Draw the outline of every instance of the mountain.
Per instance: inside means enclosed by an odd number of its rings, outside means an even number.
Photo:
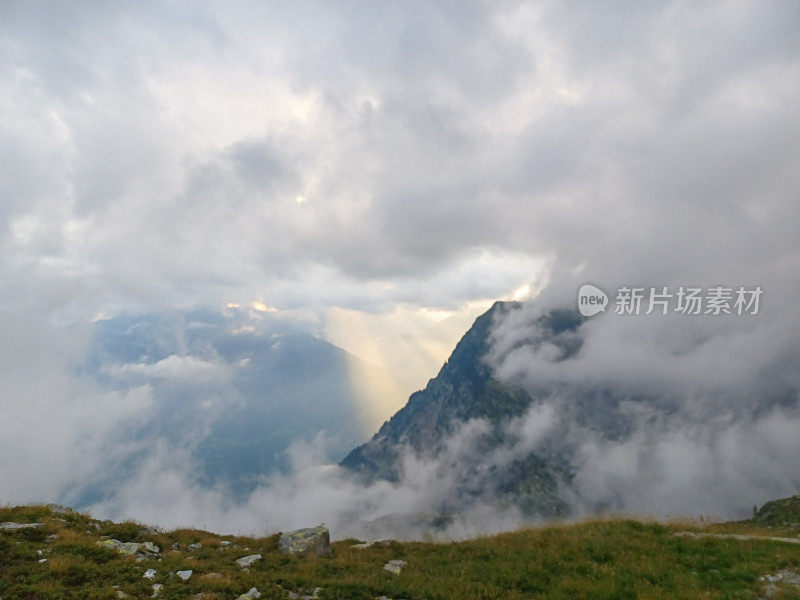
[[[545,517],[573,512],[648,511],[673,514],[725,505],[730,517],[748,514],[753,502],[797,491],[797,420],[798,416],[797,353],[792,349],[767,358],[744,382],[733,382],[715,375],[707,354],[718,354],[716,346],[731,339],[723,335],[684,340],[667,328],[659,333],[663,340],[607,348],[610,361],[597,360],[605,345],[628,343],[607,334],[620,322],[594,320],[592,328],[576,310],[499,302],[476,320],[437,375],[365,443],[351,451],[340,464],[356,478],[368,482],[383,480],[432,491],[434,514],[450,514],[468,511],[474,506],[511,504],[534,516]],[[655,352],[639,360],[635,352]],[[503,365],[502,378],[492,365]]]
[[[99,490],[113,489],[115,479],[135,470],[149,450],[163,443],[172,451],[182,451],[192,463],[198,483],[207,488],[221,484],[241,498],[271,474],[290,470],[287,449],[295,442],[312,442],[321,432],[327,436],[327,459],[337,461],[352,447],[364,440],[377,423],[366,407],[359,386],[366,379],[388,381],[393,376],[314,336],[312,331],[297,322],[267,315],[248,315],[245,311],[193,308],[169,313],[123,316],[97,322],[82,374],[106,389],[124,395],[138,390],[150,397],[149,414],[142,420],[130,423],[117,434],[116,443],[144,449],[126,457],[111,470],[111,478],[94,484],[75,503],[83,506],[98,500]]]
[[[367,481],[382,479],[396,482],[401,478],[402,456],[410,449],[417,455],[437,457],[444,451],[444,443],[469,420],[482,419],[493,425],[491,432],[479,440],[480,448],[473,448],[462,465],[463,477],[460,488],[454,491],[459,498],[450,498],[443,510],[457,509],[471,496],[513,497],[527,511],[550,516],[562,514],[567,506],[558,496],[559,480],[569,477],[568,463],[561,456],[531,452],[512,461],[503,468],[479,469],[481,458],[505,442],[503,427],[509,420],[522,416],[534,400],[527,392],[499,381],[485,358],[490,349],[492,327],[496,320],[521,307],[516,302],[496,302],[488,311],[479,317],[460,341],[435,378],[422,390],[411,395],[406,405],[391,418],[369,441],[351,451],[340,464]],[[562,359],[570,358],[580,349],[581,339],[576,333],[583,320],[576,311],[558,309],[544,315],[537,320],[540,342],[548,341],[560,348]]]

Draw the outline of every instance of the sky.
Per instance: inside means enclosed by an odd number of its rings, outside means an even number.
[[[591,368],[620,368],[636,358],[625,342],[667,336],[672,352],[698,331],[741,333],[743,347],[758,358],[792,348],[800,283],[800,36],[800,7],[795,1],[753,2],[430,2],[217,2],[117,3],[0,2],[0,403],[0,490],[13,483],[21,500],[51,495],[98,466],[114,425],[142,418],[152,400],[143,388],[112,396],[73,375],[97,318],[199,305],[223,308],[231,304],[318,319],[320,336],[391,372],[412,391],[433,375],[469,322],[495,299],[528,298],[534,303],[572,302],[581,282],[602,286],[762,285],[762,318],[649,326],[631,331],[606,318],[609,345]],[[708,353],[708,364],[720,381],[738,380],[751,354]],[[547,365],[521,361],[498,365],[511,378]],[[674,371],[645,371],[667,380]]]

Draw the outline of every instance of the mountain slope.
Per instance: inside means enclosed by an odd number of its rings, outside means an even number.
[[[479,440],[479,446],[461,467],[463,474],[462,486],[454,492],[459,495],[500,497],[510,494],[528,511],[547,515],[562,514],[567,507],[556,493],[560,479],[568,476],[567,464],[557,456],[542,456],[532,452],[505,465],[503,469],[494,468],[482,469],[479,464],[482,457],[504,442],[503,424],[524,414],[533,401],[529,393],[498,381],[485,358],[491,343],[491,330],[496,319],[518,309],[520,304],[512,302],[497,302],[485,313],[479,317],[459,342],[448,360],[435,378],[430,380],[425,389],[412,394],[406,405],[381,427],[370,441],[354,449],[340,464],[368,481],[379,479],[394,481],[400,479],[404,454],[410,450],[417,455],[435,457],[440,454],[447,439],[471,419],[482,419],[491,424],[491,431]],[[542,316],[538,323],[542,338],[560,345],[564,357],[573,355],[581,346],[578,338],[562,335],[575,333],[583,320],[571,310],[556,310]],[[462,499],[453,499],[456,510],[462,503]]]

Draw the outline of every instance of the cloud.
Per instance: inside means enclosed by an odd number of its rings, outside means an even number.
[[[610,311],[584,321],[576,331],[543,335],[540,318],[571,289],[569,308],[575,307],[578,285],[566,285],[565,289],[545,289],[542,296],[497,322],[490,360],[501,380],[528,390],[538,405],[550,408],[558,422],[559,440],[555,452],[567,457],[572,474],[561,491],[579,513],[600,509],[677,515],[712,514],[721,518],[745,518],[753,504],[797,493],[800,475],[795,458],[800,440],[800,381],[798,377],[798,315],[792,311],[792,298],[774,297],[758,316],[689,316],[679,315],[621,316]],[[578,349],[566,355],[563,348]]]
[[[493,471],[523,457],[541,441],[552,425],[552,417],[547,409],[535,409],[505,425],[514,442],[496,448],[487,455],[485,442],[492,428],[488,421],[476,420],[465,423],[445,442],[443,452],[439,456],[419,455],[407,448],[401,453],[402,475],[399,482],[379,481],[366,485],[347,471],[325,461],[327,439],[321,433],[310,443],[298,442],[289,449],[292,472],[270,476],[242,502],[234,502],[223,486],[210,489],[199,484],[191,455],[174,451],[163,444],[153,449],[141,467],[106,500],[89,508],[93,514],[118,518],[124,515],[166,527],[203,526],[215,531],[264,534],[325,522],[330,528],[335,539],[356,536],[369,539],[390,536],[400,539],[461,539],[505,530],[534,521],[515,507],[497,503],[497,498],[484,484],[493,478]],[[457,505],[452,520],[445,527],[432,528],[432,518]],[[465,482],[470,482],[471,489],[464,489]]]
[[[147,378],[153,378],[177,380],[183,380],[206,381],[224,377],[227,370],[225,365],[216,363],[191,356],[180,356],[173,354],[152,364],[142,363],[131,363],[120,365],[112,365],[106,370],[113,377],[128,376],[139,376]]]
[[[598,464],[596,476],[581,479],[585,495],[599,501],[601,486],[666,462],[683,446],[701,438],[695,417],[722,405],[737,418],[697,452],[714,465],[723,449],[765,433],[795,443],[776,423],[792,422],[797,352],[795,299],[800,295],[799,175],[800,11],[795,2],[672,3],[611,8],[590,3],[540,3],[380,5],[367,12],[346,4],[239,5],[138,3],[135,7],[6,3],[0,29],[0,146],[0,242],[1,406],[5,421],[3,486],[18,502],[59,493],[97,465],[115,431],[149,405],[147,388],[113,400],[74,375],[85,349],[85,323],[100,313],[157,311],[176,306],[258,301],[282,309],[335,308],[393,314],[398,305],[452,310],[533,284],[536,310],[574,303],[574,292],[587,280],[603,286],[760,285],[766,290],[760,318],[626,321],[603,315],[586,324],[579,358],[553,363],[554,347],[513,347],[536,315],[526,311],[498,331],[498,367],[502,375],[532,386],[542,380],[604,386],[630,394],[664,394],[687,418],[685,430],[667,427],[648,461],[639,451],[651,439],[641,427],[616,451],[591,438],[584,449],[587,468]],[[148,367],[148,376],[206,368],[176,357]],[[193,490],[180,469],[168,485]],[[759,459],[781,452],[755,445]],[[623,497],[639,503],[628,478]],[[39,437],[22,440],[18,432],[34,429]]]
[[[59,496],[72,487],[89,480],[110,461],[117,460],[132,450],[130,445],[113,443],[119,428],[132,427],[144,421],[153,405],[152,389],[146,385],[131,386],[124,391],[102,390],[75,375],[69,360],[86,347],[87,333],[78,325],[67,331],[51,330],[36,311],[25,308],[0,316],[0,326],[4,333],[4,342],[0,349],[0,380],[3,384],[3,392],[0,396],[0,410],[5,415],[0,424],[0,487],[3,491],[0,501],[18,503],[45,501]]]
[[[735,264],[758,271],[774,249],[794,247],[788,216],[796,215],[797,126],[793,109],[797,95],[798,49],[792,26],[799,21],[795,5],[751,3],[694,8],[670,5],[611,11],[585,3],[570,8],[544,4],[467,7],[383,7],[364,15],[342,7],[244,7],[222,11],[212,4],[166,10],[147,3],[137,10],[90,11],[80,5],[51,12],[16,4],[2,30],[9,51],[0,67],[5,93],[4,148],[18,167],[6,186],[4,256],[40,265],[37,280],[60,278],[71,270],[70,286],[89,286],[75,310],[217,299],[234,291],[267,296],[276,304],[339,304],[357,308],[402,302],[450,304],[506,294],[534,275],[514,268],[477,287],[473,267],[483,257],[508,264],[504,257],[558,258],[555,268],[575,268],[590,253],[608,265],[624,262],[628,247],[651,256],[651,273],[690,269],[700,278]],[[458,273],[447,298],[440,279]]]

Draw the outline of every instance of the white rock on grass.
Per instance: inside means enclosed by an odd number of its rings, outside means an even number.
[[[190,578],[194,571],[190,570],[182,570],[176,572],[176,575],[184,581],[186,581]]]
[[[153,584],[153,593],[150,598],[155,598],[159,596],[160,593],[163,588],[163,584]]]
[[[399,574],[403,568],[407,565],[406,561],[400,560],[390,560],[383,568],[385,570],[395,574]]]
[[[143,578],[151,579],[155,579],[154,578],[157,572],[155,569],[147,569],[143,575]]]
[[[258,560],[262,558],[262,554],[253,554],[255,555],[250,555],[237,559],[236,562],[239,566],[243,568],[248,567],[253,563]]]
[[[261,597],[261,593],[254,587],[249,590],[249,591],[245,593],[240,595],[236,600],[253,600]]]

